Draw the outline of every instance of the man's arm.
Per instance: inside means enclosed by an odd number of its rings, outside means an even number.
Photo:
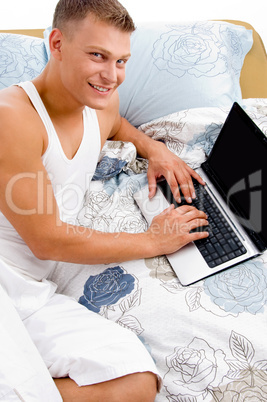
[[[159,177],[164,176],[168,182],[176,200],[179,202],[181,196],[179,192],[178,185],[179,184],[184,195],[188,202],[191,202],[191,199],[195,197],[192,176],[203,185],[205,184],[199,175],[184,162],[170,151],[167,148],[163,143],[152,139],[134,127],[125,119],[117,115],[116,121],[109,139],[133,142],[132,143],[136,146],[138,154],[142,157],[148,159],[149,163],[147,175],[148,176],[149,192],[150,199],[154,196],[156,191],[156,181]]]
[[[30,104],[25,106],[14,98],[11,103],[1,101],[0,114],[0,209],[21,236],[37,258],[42,259],[88,264],[105,263],[142,258],[147,258],[176,251],[187,243],[207,236],[207,233],[189,233],[194,227],[207,225],[206,215],[192,207],[182,207],[177,210],[171,207],[154,219],[147,232],[138,234],[116,233],[105,233],[86,228],[70,225],[59,220],[58,209],[49,178],[42,162],[41,156],[43,152],[45,130],[39,117]]]

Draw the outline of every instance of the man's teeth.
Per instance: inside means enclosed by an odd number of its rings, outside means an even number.
[[[109,89],[101,87],[100,87],[96,85],[91,84],[93,88],[94,88],[101,92],[107,92]]]

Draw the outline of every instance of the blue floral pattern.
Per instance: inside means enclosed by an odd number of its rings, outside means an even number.
[[[79,302],[85,306],[90,310],[96,312],[100,312],[102,306],[109,306],[118,302],[122,298],[131,292],[134,288],[134,277],[130,275],[125,273],[121,267],[117,266],[115,267],[106,269],[104,272],[98,275],[89,277],[84,286],[84,294],[80,297]]]
[[[104,156],[100,162],[98,164],[92,180],[107,180],[119,174],[127,163],[127,161],[109,157],[110,156]]]
[[[212,123],[206,127],[205,132],[202,134],[194,136],[193,140],[188,142],[187,146],[188,146],[187,152],[191,152],[195,148],[199,148],[203,149],[204,152],[207,157],[209,155],[214,144],[221,129],[222,125],[223,124],[218,124]]]
[[[48,60],[47,54],[45,48],[44,41],[41,39],[21,35],[4,33],[0,35],[0,89],[24,81],[31,80],[41,73]]]
[[[243,51],[240,40],[236,32],[234,32],[227,27],[219,26],[217,33],[212,23],[202,22],[198,22],[193,24],[174,26],[167,32],[162,34],[159,40],[155,42],[152,55],[154,59],[154,63],[159,70],[165,70],[169,73],[180,78],[187,74],[197,77],[213,77],[225,73],[229,68],[229,60],[227,60],[226,55],[230,43],[233,56],[231,60],[233,71],[237,74],[242,66],[243,60]]]
[[[237,266],[229,270],[217,274],[208,278],[204,281],[204,290],[210,297],[212,301],[222,309],[233,314],[240,314],[246,312],[253,314],[262,313],[267,303],[267,273],[266,268],[262,262],[252,260]]]

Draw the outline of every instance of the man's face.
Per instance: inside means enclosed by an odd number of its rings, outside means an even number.
[[[82,106],[86,105],[92,108],[101,110],[106,107],[112,95],[116,89],[123,81],[125,77],[125,66],[127,61],[130,57],[130,33],[123,32],[112,26],[100,21],[95,21],[93,17],[89,15],[86,18],[77,24],[72,36],[68,39],[63,35],[61,51],[61,76],[62,82],[65,88]]]

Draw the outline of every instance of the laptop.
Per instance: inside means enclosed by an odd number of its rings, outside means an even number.
[[[210,237],[192,242],[167,257],[182,285],[188,285],[254,257],[258,256],[266,250],[267,244],[267,138],[236,101],[230,111],[208,158],[196,171],[205,180],[206,186],[198,185],[195,180],[197,197],[192,205],[207,213],[209,224],[208,229]],[[154,216],[160,213],[172,203],[177,207],[179,206],[174,199],[166,180],[158,182],[156,195],[149,201],[147,185],[133,195],[146,220],[150,224]],[[215,203],[215,217],[213,218],[213,205]],[[206,230],[205,227],[198,230]]]

